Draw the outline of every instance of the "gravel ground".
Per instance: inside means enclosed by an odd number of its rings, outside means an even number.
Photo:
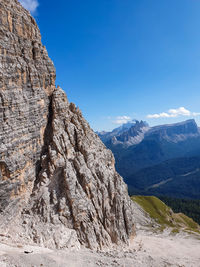
[[[174,236],[170,235],[166,232],[161,235],[152,234],[142,231],[140,231],[129,248],[118,250],[96,252],[85,249],[81,249],[77,251],[67,250],[52,250],[35,246],[13,246],[0,243],[0,266],[3,267],[94,267],[98,266],[121,267],[162,267],[166,266],[189,267],[200,267],[200,240],[192,236],[180,235]]]

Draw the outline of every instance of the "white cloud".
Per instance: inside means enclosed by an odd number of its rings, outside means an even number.
[[[169,112],[169,114],[177,116],[180,115],[184,116],[188,116],[192,115],[192,112],[183,107],[181,107],[177,109],[171,109],[167,112]]]
[[[38,0],[19,0],[19,1],[22,5],[22,6],[28,10],[33,14],[36,10],[39,5]]]
[[[127,116],[117,116],[113,122],[113,123],[118,124],[122,124],[126,123],[131,120],[131,117]]]
[[[192,112],[183,107],[180,107],[176,109],[169,109],[168,112],[164,112],[156,114],[151,114],[147,115],[147,118],[171,118],[181,116],[199,116],[200,114],[200,113],[194,112]]]

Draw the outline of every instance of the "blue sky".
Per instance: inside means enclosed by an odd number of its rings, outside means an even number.
[[[41,30],[43,44],[47,47],[48,52],[55,65],[57,72],[56,84],[61,86],[66,92],[69,100],[77,105],[94,130],[109,130],[130,119],[144,119],[151,125],[176,122],[194,117],[200,125],[200,32],[200,0],[83,0],[60,0],[56,2],[49,0],[21,0],[25,6],[31,10]]]

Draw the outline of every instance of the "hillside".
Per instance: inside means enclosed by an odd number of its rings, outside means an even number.
[[[60,82],[65,88],[71,87],[77,104],[83,103],[83,110],[91,104],[86,116],[92,115],[98,121],[95,110],[98,103],[101,111],[112,110],[111,100],[115,100],[119,93],[120,80],[127,81],[126,77],[116,80],[117,74],[114,65],[132,77],[127,64],[122,64],[125,57],[126,47],[132,47],[132,41],[129,37],[124,39],[126,46],[121,47],[123,35],[127,32],[138,39],[135,23],[140,21],[134,15],[142,12],[146,17],[140,1],[75,1],[19,0],[0,0],[0,7],[0,229],[0,267],[135,267],[198,266],[200,242],[199,225],[182,213],[177,214],[155,197],[135,196],[130,199],[127,186],[115,167],[115,159],[111,150],[107,149],[98,135],[94,132],[78,107],[68,100],[66,93],[56,82]],[[115,147],[118,157],[116,162],[122,165],[117,167],[122,170],[126,165],[118,160],[126,159],[127,169],[127,176],[170,159],[173,155],[177,157],[183,153],[198,151],[199,129],[193,119],[173,125],[150,127],[143,121],[133,121],[116,129],[110,133],[99,133],[111,147]],[[171,182],[183,176],[185,180],[192,175],[197,175],[200,168],[198,164],[199,159],[170,163],[166,168],[164,177],[157,177],[156,183],[160,185],[155,187],[153,176],[148,188],[160,188],[165,177]],[[37,24],[30,12],[34,12],[44,32],[44,43],[50,38],[53,42],[47,45],[54,54],[53,59],[59,64],[57,73],[45,47]],[[111,77],[114,89],[114,95],[109,82],[105,77]],[[138,2],[139,9],[131,8],[131,2]],[[67,60],[63,57],[64,51],[60,49],[61,44],[68,54]],[[127,53],[128,60],[136,62],[131,53]],[[133,32],[129,23],[134,16]],[[104,80],[108,87],[104,88],[100,82]],[[135,55],[140,52],[133,47]],[[123,13],[124,8],[132,13]],[[173,174],[177,176],[173,179],[168,176]],[[148,35],[152,38],[152,32],[148,30]],[[105,70],[106,76],[102,75],[101,70]],[[71,84],[71,78],[78,82]],[[116,8],[120,3],[119,14]],[[42,8],[37,12],[36,7]],[[92,63],[88,69],[88,62]],[[144,178],[143,185],[147,183]]]
[[[180,213],[174,213],[166,204],[156,197],[152,196],[132,196],[132,200],[140,205],[159,226],[159,230],[163,231],[164,229],[169,228],[172,234],[179,233],[180,231],[184,231],[190,233],[196,233],[200,235],[200,226],[190,218],[185,215],[186,214]]]
[[[104,140],[100,135],[100,137],[107,147],[112,150],[116,159],[116,167],[120,174],[124,177],[126,177],[139,170],[148,167],[158,164],[169,159],[177,158],[181,157],[185,157],[200,156],[200,135],[199,130],[195,121],[193,120],[188,120],[180,123],[176,123],[169,125],[164,125],[152,127],[148,127],[142,138],[140,132],[138,132],[138,139],[140,142],[127,146],[123,145],[118,142],[113,142],[113,137],[109,139]],[[126,134],[136,127],[136,124],[128,130],[121,132],[119,136],[116,136],[117,139]]]
[[[200,200],[187,199],[183,199],[173,198],[165,196],[159,196],[159,200],[160,199],[170,207],[171,207],[173,211],[177,213],[180,212],[184,213],[186,215],[191,218],[200,225]]]
[[[151,127],[146,127],[141,136],[141,129],[144,129],[145,122],[138,122],[132,125],[128,125],[129,129],[126,129],[126,125],[122,126],[120,132],[113,130],[112,133],[117,135],[109,139],[108,136],[108,132],[106,140],[102,139],[107,147],[113,151],[116,161],[116,168],[125,180],[129,187],[130,194],[142,194],[165,195],[182,198],[192,198],[196,199],[200,198],[200,170],[200,135],[198,126],[194,120],[188,120],[178,123],[162,125]],[[126,140],[132,140],[131,132],[134,132],[134,140],[139,140],[138,143],[128,145],[124,142],[119,143],[119,140],[125,140],[121,138],[126,136]]]
[[[165,161],[157,165],[151,167],[145,168],[127,177],[125,180],[128,184],[130,193],[141,192],[144,194],[163,195],[174,197],[185,198],[189,198],[198,199],[200,196],[200,157],[185,157],[183,158],[178,158]]]
[[[139,225],[135,239],[126,247],[120,247],[113,249],[98,252],[85,249],[78,250],[72,249],[68,249],[56,250],[39,247],[39,246],[0,244],[0,265],[7,267],[15,266],[19,267],[34,266],[44,266],[53,267],[58,265],[62,267],[68,266],[73,267],[85,266],[92,267],[104,266],[123,267],[128,267],[132,266],[141,267],[161,267],[172,266],[176,267],[185,266],[199,267],[199,241],[200,237],[199,230],[199,226],[189,218],[183,214],[175,214],[165,204],[155,197],[133,196],[132,199],[135,207],[138,206],[141,210],[145,209],[146,218],[150,216],[151,220],[147,220],[147,226],[145,229]],[[137,219],[142,215],[138,214]]]

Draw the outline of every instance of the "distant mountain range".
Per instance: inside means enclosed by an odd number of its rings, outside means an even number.
[[[115,129],[111,132],[100,132],[98,134],[107,147],[114,153],[116,161],[116,167],[118,171],[124,178],[129,187],[130,193],[155,194],[168,195],[177,197],[200,198],[200,190],[197,190],[197,184],[200,189],[200,171],[197,169],[200,168],[200,130],[195,121],[191,119],[179,123],[163,125],[151,127],[144,121],[133,121],[123,125]],[[177,186],[179,189],[175,190]],[[195,187],[193,191],[193,186]]]
[[[189,138],[192,138],[200,136],[200,130],[197,125],[194,119],[190,119],[179,123],[162,125],[151,127],[144,121],[138,121],[136,120],[126,123],[110,132],[102,131],[97,133],[104,143],[109,143],[113,145],[121,145],[124,147],[128,147],[133,145],[137,145],[145,139],[165,140],[169,142],[177,143],[185,140]]]
[[[147,123],[146,122],[134,120],[134,121],[129,122],[117,128],[116,128],[111,132],[104,132],[106,131],[101,132],[97,132],[97,133],[105,144],[106,143],[108,142],[114,145],[120,145],[128,147],[128,146],[135,145],[139,143],[143,140],[144,136],[145,133],[150,129]]]

